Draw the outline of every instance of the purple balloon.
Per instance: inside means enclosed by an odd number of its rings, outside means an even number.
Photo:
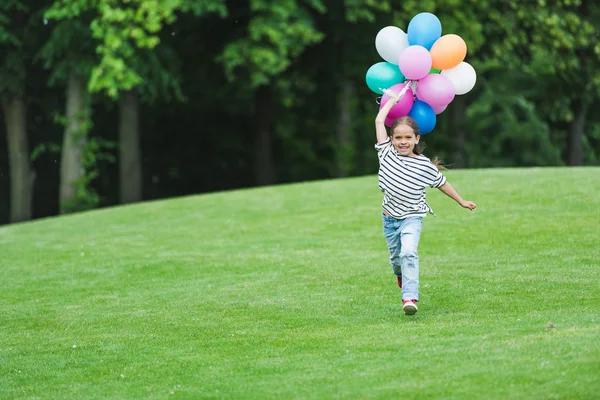
[[[441,106],[431,106],[435,113],[437,115],[441,114],[444,110],[445,111],[448,105],[445,105]]]
[[[430,53],[425,47],[418,45],[414,45],[406,48],[400,55],[398,63],[400,69],[402,73],[407,79],[416,80],[421,79],[427,75],[431,69],[432,65],[432,58]]]
[[[411,109],[414,102],[414,95],[410,87],[403,96],[390,110],[388,114],[388,119],[393,119],[399,118],[403,116],[407,116]],[[407,84],[403,83],[404,84],[397,84],[390,87],[389,90],[399,94]],[[385,94],[381,97],[380,109],[386,104],[389,99],[389,95]]]
[[[434,108],[447,105],[455,98],[455,88],[450,79],[443,75],[439,74],[430,74],[418,81],[417,90],[416,89],[417,98],[427,103]]]

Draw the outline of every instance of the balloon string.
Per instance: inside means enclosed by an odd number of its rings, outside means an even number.
[[[405,95],[409,88],[413,85],[414,81],[409,79],[406,83],[405,87],[403,88],[399,94],[400,99],[401,98]],[[386,94],[390,95],[396,93],[386,88],[379,88],[379,90]],[[377,104],[380,104],[382,97],[378,97],[376,100]]]

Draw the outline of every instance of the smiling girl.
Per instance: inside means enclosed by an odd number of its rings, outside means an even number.
[[[472,210],[476,208],[475,203],[463,200],[442,174],[439,166],[421,153],[419,128],[415,120],[409,117],[402,117],[393,121],[389,137],[386,129],[385,120],[390,110],[402,96],[391,92],[389,101],[381,108],[375,120],[377,139],[376,147],[380,166],[378,176],[380,189],[384,195],[382,207],[383,229],[390,255],[390,263],[402,292],[403,310],[406,315],[413,315],[418,311],[417,302],[419,298],[419,268],[418,247],[422,225],[422,220],[428,212],[435,215],[426,201],[425,187],[437,188],[465,208]]]

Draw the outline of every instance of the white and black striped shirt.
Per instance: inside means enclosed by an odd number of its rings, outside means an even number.
[[[379,181],[379,189],[383,192],[384,196],[382,207],[385,212],[394,218],[401,219],[411,216],[425,216],[427,212],[434,214],[432,209],[426,202],[426,187],[438,188],[446,183],[446,179],[429,159],[422,155],[413,157],[400,155],[393,146],[389,138],[385,141],[375,145],[378,155],[380,167],[378,175]]]

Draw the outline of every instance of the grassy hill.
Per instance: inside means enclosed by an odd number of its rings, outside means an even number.
[[[399,291],[388,263],[379,207],[381,200],[375,176],[218,193],[102,210],[0,228],[0,399],[91,398],[203,398],[248,399],[331,398],[390,399],[591,399],[600,397],[600,168],[547,168],[449,171],[446,175],[463,197],[479,204],[476,212],[468,212],[437,190],[428,191],[428,200],[438,215],[426,217],[420,247],[421,271],[421,300],[418,314],[410,318],[402,314]]]

